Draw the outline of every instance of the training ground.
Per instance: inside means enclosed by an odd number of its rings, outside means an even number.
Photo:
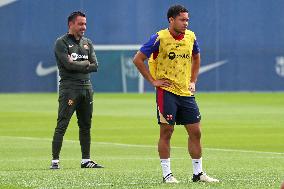
[[[61,170],[49,170],[51,155],[51,142],[57,118],[57,94],[0,94],[0,189],[15,188],[114,188],[178,188],[255,189],[279,188],[284,176],[284,93],[197,93],[196,97],[202,116],[203,166],[208,175],[220,179],[220,183],[191,183],[192,169],[191,162],[187,152],[187,138],[185,130],[182,126],[176,127],[172,138],[171,161],[173,174],[181,183],[174,185],[163,185],[159,160],[156,146],[159,133],[159,128],[156,121],[155,94],[104,94],[95,94],[91,153],[93,159],[104,165],[105,169],[80,169],[80,149],[78,139],[78,130],[75,114],[72,119],[66,133],[61,154]]]

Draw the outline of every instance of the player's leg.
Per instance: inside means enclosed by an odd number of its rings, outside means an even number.
[[[202,167],[202,156],[201,139],[201,135],[200,122],[196,123],[190,124],[185,125],[188,135],[188,151],[192,159],[193,170],[193,174],[197,175],[202,172],[203,172]]]
[[[188,137],[188,151],[192,159],[200,159],[202,155],[201,140],[201,135],[200,122],[196,122],[198,123],[189,124],[185,125],[186,131],[187,129]]]
[[[217,182],[219,181],[208,176],[203,172],[202,165],[202,156],[201,135],[201,131],[200,122],[201,118],[198,106],[197,105],[194,97],[180,97],[179,101],[180,105],[178,111],[177,118],[177,122],[182,123],[185,127],[188,134],[188,151],[192,159],[193,172],[193,176],[192,180],[195,182],[199,181],[210,182]]]
[[[160,160],[161,165],[163,174],[163,181],[167,183],[178,183],[178,181],[174,178],[171,170],[170,161],[170,142],[172,134],[174,131],[174,126],[166,123],[160,123],[160,136],[158,144],[158,149]]]
[[[187,131],[189,137],[188,138],[188,150],[190,155],[192,159],[193,173],[192,181],[195,182],[201,181],[202,182],[219,182],[219,180],[212,178],[205,174],[202,167],[202,154],[201,139],[201,135],[200,122],[196,123],[184,125]]]
[[[52,164],[50,168],[53,169],[58,169],[59,167],[59,157],[62,145],[63,139],[64,136],[69,123],[72,116],[75,110],[77,101],[77,95],[78,95],[76,90],[68,89],[63,89],[59,91],[59,97],[58,101],[59,103],[58,112],[57,125],[54,132],[52,144]]]
[[[91,127],[93,108],[93,93],[92,89],[85,89],[81,91],[82,95],[77,107],[76,112],[77,117],[78,121],[79,131],[79,137],[82,155],[81,167],[84,168],[101,168],[104,166],[99,165],[91,160],[90,157],[91,134]]]
[[[174,126],[166,123],[161,123],[160,126],[160,136],[158,144],[158,149],[159,155],[161,159],[166,159],[170,158],[170,141],[172,134],[174,131]]]
[[[174,133],[175,116],[176,108],[174,100],[174,95],[162,89],[158,88],[156,92],[157,112],[158,123],[160,124],[160,136],[158,144],[158,149],[163,175],[163,181],[166,183],[178,183],[178,181],[173,177],[170,165],[170,142],[173,131]]]

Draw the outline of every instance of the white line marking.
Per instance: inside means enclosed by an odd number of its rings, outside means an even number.
[[[284,152],[267,152],[259,151],[247,150],[229,149],[211,148],[202,148],[204,149],[212,151],[231,152],[247,153],[266,154],[280,155],[284,155]],[[147,145],[129,144],[118,143],[106,142],[94,142],[94,144],[102,145],[119,146],[123,147],[148,148],[157,148],[157,146],[151,145]],[[0,140],[1,138],[20,139],[25,140],[44,141],[50,141],[51,143],[52,139],[50,138],[43,138],[29,137],[25,137],[7,136],[0,136]],[[64,142],[75,143],[79,143],[79,141],[73,140],[64,140]],[[170,148],[177,149],[187,149],[187,147],[172,147]]]
[[[236,152],[245,153],[249,153],[264,154],[269,154],[280,155],[284,155],[284,152],[266,152],[262,151],[246,150],[231,149],[227,149],[213,148],[202,148],[204,149],[213,151],[217,151],[230,152]]]

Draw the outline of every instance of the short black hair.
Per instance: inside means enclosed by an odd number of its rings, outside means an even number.
[[[74,11],[76,12],[72,12],[68,17],[68,24],[72,21],[74,21],[78,16],[85,17],[87,16],[82,12],[80,11]]]
[[[173,5],[168,9],[167,16],[168,22],[170,17],[176,18],[176,16],[177,16],[181,13],[187,12],[187,13],[189,12],[184,6],[180,5]]]

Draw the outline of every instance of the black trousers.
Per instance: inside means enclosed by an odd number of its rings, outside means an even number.
[[[90,151],[91,137],[90,133],[93,109],[93,89],[60,89],[58,102],[59,102],[57,125],[55,129],[52,144],[52,153],[53,159],[59,159],[61,149],[64,135],[69,124],[71,118],[74,112],[76,111],[79,129],[79,137],[81,148],[82,155],[82,159],[90,159]]]

